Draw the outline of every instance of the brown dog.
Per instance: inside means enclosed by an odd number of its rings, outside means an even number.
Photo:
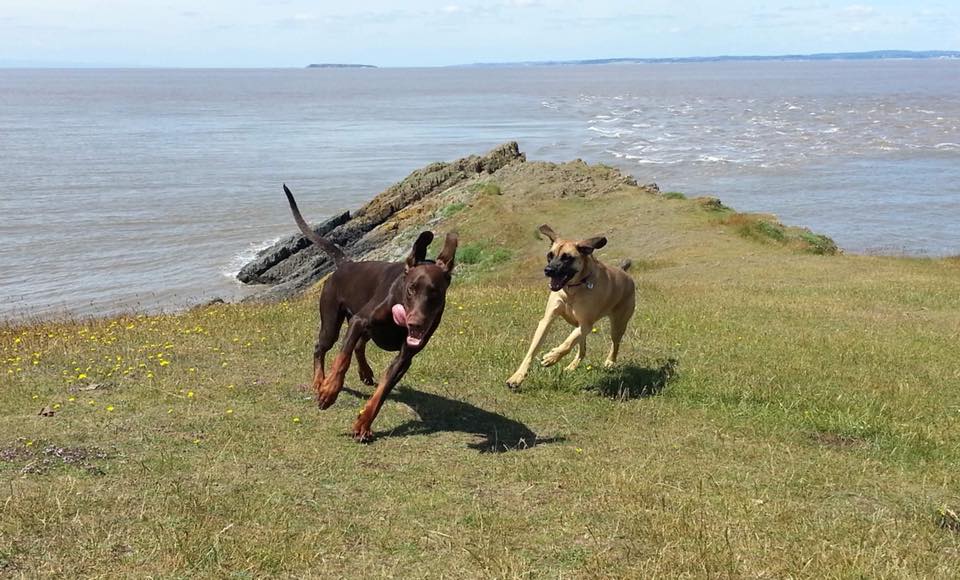
[[[388,394],[409,368],[413,357],[423,349],[440,323],[445,305],[445,296],[450,283],[458,240],[456,234],[447,234],[443,248],[435,261],[426,260],[426,251],[434,237],[432,232],[426,231],[420,234],[405,262],[352,261],[334,244],[312,231],[302,217],[290,190],[284,184],[284,190],[295,220],[302,233],[334,260],[336,269],[325,282],[319,301],[321,323],[314,353],[314,374],[313,383],[319,407],[324,410],[333,404],[342,388],[352,356],[356,356],[360,378],[365,384],[374,385],[374,376],[365,356],[365,344],[372,339],[381,349],[399,352],[386,370],[375,391],[354,423],[353,434],[356,440],[364,442],[372,439],[371,425]],[[349,320],[347,331],[329,374],[324,374],[325,356],[337,340],[343,320]]]
[[[604,365],[609,367],[615,364],[621,340],[629,320],[633,315],[635,303],[635,283],[627,273],[629,261],[619,268],[609,267],[595,258],[593,251],[607,245],[606,237],[596,237],[579,241],[561,239],[546,223],[538,229],[552,241],[544,273],[550,280],[550,291],[545,313],[539,323],[528,351],[516,372],[507,381],[507,387],[518,388],[526,376],[533,358],[553,320],[559,315],[575,327],[565,341],[545,355],[540,363],[544,366],[552,366],[570,351],[574,345],[579,345],[578,354],[565,370],[575,370],[586,354],[586,338],[597,321],[604,317],[610,317],[612,347]]]

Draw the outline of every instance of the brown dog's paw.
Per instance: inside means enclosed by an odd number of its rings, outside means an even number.
[[[359,443],[370,443],[374,438],[374,436],[370,426],[362,423],[358,420],[354,425],[353,430],[353,436],[355,441]]]
[[[320,392],[317,398],[318,407],[322,410],[325,410],[332,406],[336,400],[337,396],[337,391],[332,391],[334,392],[328,390]]]
[[[371,375],[365,375],[361,374],[359,378],[364,385],[370,386],[374,386],[376,383],[375,378]]]

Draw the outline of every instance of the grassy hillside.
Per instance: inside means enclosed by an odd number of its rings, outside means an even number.
[[[369,390],[350,369],[347,391],[330,411],[318,412],[306,389],[317,315],[312,299],[271,305],[217,305],[180,314],[13,327],[0,330],[0,474],[4,479],[0,517],[0,574],[91,576],[572,577],[949,577],[960,571],[960,522],[950,515],[960,507],[960,380],[960,265],[955,261],[817,254],[817,242],[799,230],[769,235],[773,222],[678,196],[655,196],[632,187],[557,198],[549,179],[518,181],[505,174],[441,211],[439,229],[458,228],[464,248],[442,326],[375,422],[376,442],[359,446],[349,436],[350,425]],[[534,368],[519,394],[504,387],[527,346],[548,292],[540,273],[546,244],[532,233],[544,221],[565,236],[608,235],[603,261],[632,257],[639,298],[617,369],[598,369],[607,349],[604,324],[588,340],[587,364],[574,373]],[[382,371],[389,356],[371,348],[371,364]],[[568,331],[560,322],[546,343],[552,348]]]

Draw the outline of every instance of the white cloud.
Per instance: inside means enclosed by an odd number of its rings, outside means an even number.
[[[853,18],[869,18],[874,16],[878,13],[875,7],[863,4],[855,4],[844,7],[841,12],[847,16]]]

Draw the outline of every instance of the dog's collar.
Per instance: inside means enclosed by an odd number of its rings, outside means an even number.
[[[588,275],[579,282],[575,284],[567,284],[566,287],[573,287],[580,286],[585,284],[588,289],[593,289],[594,286],[592,281],[590,281],[590,276]]]

